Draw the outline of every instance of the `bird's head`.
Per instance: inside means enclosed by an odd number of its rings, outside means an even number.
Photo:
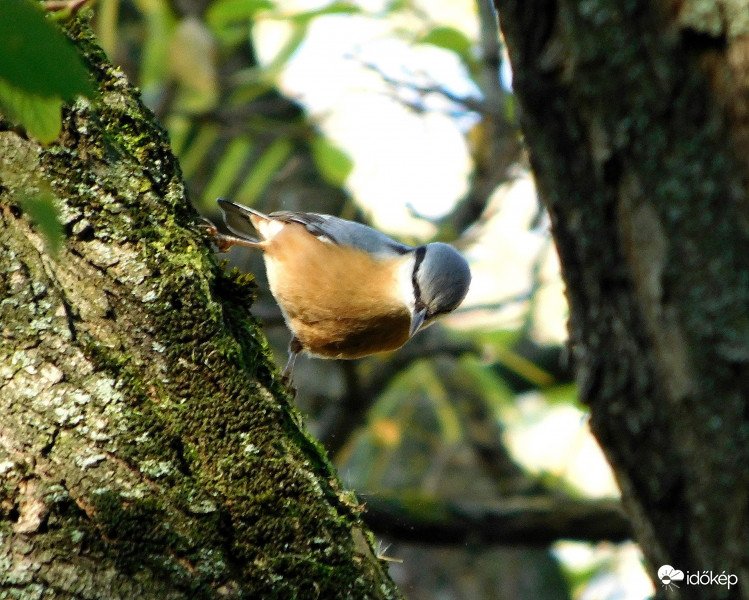
[[[412,278],[414,301],[412,316],[411,335],[432,323],[435,319],[452,311],[459,306],[467,294],[471,280],[471,274],[467,261],[452,247],[443,243],[436,242],[415,248]]]

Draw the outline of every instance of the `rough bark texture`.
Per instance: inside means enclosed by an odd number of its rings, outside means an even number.
[[[165,136],[119,71],[108,64],[81,22],[70,24],[72,36],[83,50],[99,84],[100,96],[94,103],[80,101],[67,112],[61,141],[44,149],[0,120],[0,596],[18,598],[400,598],[372,549],[371,535],[362,527],[356,497],[344,491],[323,452],[303,430],[247,309],[255,294],[250,277],[223,274],[197,229],[195,215],[185,198],[180,173]],[[61,213],[67,240],[57,257],[47,253],[43,240],[19,209],[19,202],[40,190],[51,192]]]
[[[591,409],[592,426],[614,469],[653,577],[660,564],[669,564],[686,572],[735,573],[741,585],[728,590],[725,585],[686,586],[685,597],[749,597],[749,415],[746,408],[749,395],[749,227],[747,216],[749,16],[745,2],[697,1],[649,3],[642,0],[496,0],[502,29],[509,49],[524,128],[539,189],[551,215],[570,303],[570,344],[581,394]]]

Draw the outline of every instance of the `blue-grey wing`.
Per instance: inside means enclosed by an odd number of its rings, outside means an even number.
[[[304,225],[309,232],[318,237],[326,239],[334,243],[354,247],[375,255],[384,256],[402,255],[413,250],[409,246],[399,243],[380,232],[365,225],[329,215],[301,212],[281,211],[271,213],[270,218],[276,219],[287,222],[294,222]]]

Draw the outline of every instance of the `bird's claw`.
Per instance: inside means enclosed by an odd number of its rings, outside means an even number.
[[[220,253],[225,253],[234,243],[231,237],[223,234],[219,232],[215,224],[206,218],[201,218],[201,221],[198,226],[199,228],[204,230],[206,234],[210,236],[213,242],[217,247]]]

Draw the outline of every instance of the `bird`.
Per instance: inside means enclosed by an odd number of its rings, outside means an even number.
[[[471,282],[471,271],[465,258],[450,245],[438,241],[411,248],[368,226],[329,215],[306,212],[282,211],[267,214],[220,197],[217,202],[223,213],[224,222],[233,235],[220,233],[213,222],[205,225],[221,253],[236,245],[263,250],[270,290],[277,302],[292,336],[288,362],[283,372],[284,379],[290,380],[296,357],[303,351],[319,358],[352,359],[400,348],[418,332],[457,308],[465,298]]]

